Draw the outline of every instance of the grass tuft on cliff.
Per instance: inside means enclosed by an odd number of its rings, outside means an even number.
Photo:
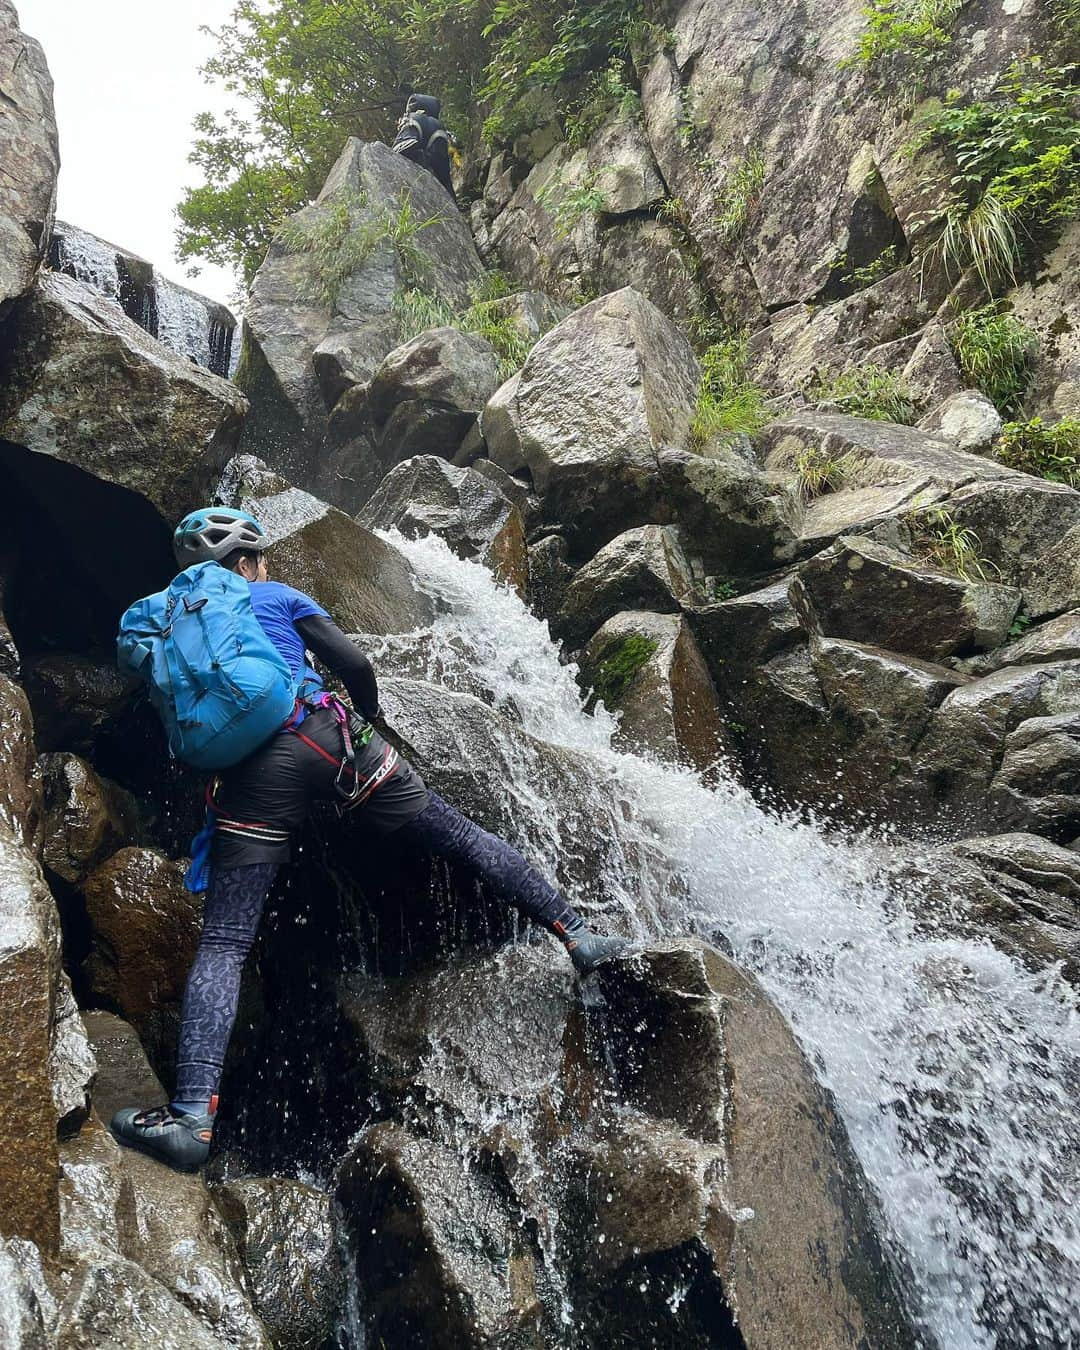
[[[391,307],[399,326],[398,344],[404,344],[421,333],[435,328],[450,327],[479,335],[490,343],[498,359],[500,378],[506,380],[520,368],[538,338],[531,337],[512,314],[502,312],[496,303],[514,292],[503,273],[491,269],[472,288],[470,305],[461,313],[433,292],[421,286],[407,287],[396,292]]]
[[[1037,349],[1037,336],[1012,315],[999,309],[995,303],[959,315],[950,327],[948,337],[962,375],[969,384],[983,392],[1004,415],[1014,413],[1019,406],[1028,383],[1031,362]]]
[[[844,414],[912,426],[920,414],[918,398],[897,374],[873,363],[867,363],[838,372],[826,370],[819,372],[804,391],[808,401],[816,405],[824,403],[834,404]]]
[[[690,448],[699,450],[717,435],[724,433],[753,434],[769,420],[765,392],[751,381],[748,371],[748,350],[746,334],[736,333],[712,342],[701,355],[702,377],[690,437]]]

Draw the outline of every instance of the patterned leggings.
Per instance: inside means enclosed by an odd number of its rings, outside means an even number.
[[[185,989],[179,1044],[175,1101],[206,1102],[216,1093],[238,1003],[242,968],[256,935],[266,899],[280,863],[270,862],[214,870],[206,901],[201,940]],[[578,916],[561,895],[511,845],[478,826],[431,791],[428,806],[395,834],[424,852],[466,865],[488,883],[497,896],[549,930],[571,926]]]

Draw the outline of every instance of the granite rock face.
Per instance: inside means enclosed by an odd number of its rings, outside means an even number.
[[[430,602],[416,589],[412,568],[398,551],[334,507],[289,483],[254,457],[241,455],[229,462],[217,488],[218,500],[258,516],[273,541],[273,564],[275,577],[315,597],[345,630],[384,634],[406,631],[425,622],[431,614]]]
[[[60,1236],[58,1182],[57,1129],[62,1122],[74,1127],[86,1113],[86,1100],[94,1068],[60,963],[60,926],[55,904],[36,860],[5,827],[0,845],[0,1002],[6,1032],[0,1042],[0,1088],[2,1160],[0,1164],[5,1202],[0,1213],[0,1234],[29,1239],[50,1257],[57,1254]]]
[[[422,261],[422,286],[453,307],[463,309],[483,269],[466,224],[434,177],[380,144],[349,139],[319,198],[292,220],[297,236],[344,211],[346,232],[367,231],[372,242],[361,261],[332,298],[321,292],[312,255],[278,237],[255,280],[245,318],[242,357],[236,380],[252,399],[252,412],[244,431],[243,450],[266,460],[298,486],[352,512],[362,505],[381,477],[375,451],[375,435],[364,409],[366,390],[378,366],[398,343],[399,327],[392,308],[395,293],[419,282],[407,271],[383,221],[406,208],[419,226],[412,241]],[[331,419],[337,405],[354,390],[360,399],[331,435]]]
[[[2,0],[0,7],[0,99],[5,107],[0,127],[0,162],[5,167],[0,182],[0,320],[6,315],[13,301],[30,289],[36,271],[48,245],[55,208],[59,155],[51,76],[40,44],[20,31],[18,14],[10,0]]]
[[[485,339],[453,328],[439,328],[423,333],[390,352],[374,373],[367,395],[367,405],[376,439],[376,450],[382,463],[389,467],[418,454],[438,454],[452,459],[480,412],[499,386],[497,359]]]
[[[611,710],[621,713],[615,744],[672,763],[689,764],[703,773],[715,772],[725,741],[724,723],[713,683],[687,620],[682,614],[654,614],[647,612],[621,612],[608,619],[591,638],[584,654],[581,682]]]
[[[506,408],[509,435],[488,439],[490,457],[511,474],[524,465],[542,499],[545,519],[567,524],[579,549],[596,547],[630,526],[646,523],[654,509],[661,448],[682,446],[688,435],[697,396],[699,373],[696,359],[684,337],[649,301],[626,288],[582,307],[546,335],[531,352],[512,389],[500,391]],[[485,437],[490,419],[484,414]]]

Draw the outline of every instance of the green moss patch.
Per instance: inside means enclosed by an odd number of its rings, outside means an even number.
[[[657,650],[658,642],[641,634],[631,634],[608,647],[598,667],[594,683],[595,696],[610,708],[616,706],[636,676]]]

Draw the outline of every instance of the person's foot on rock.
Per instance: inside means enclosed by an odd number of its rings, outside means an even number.
[[[566,928],[561,938],[578,973],[585,975],[592,973],[602,964],[622,954],[631,945],[623,938],[595,934],[579,919],[576,925]]]
[[[118,1143],[138,1150],[184,1172],[194,1172],[206,1162],[210,1149],[214,1120],[211,1113],[196,1115],[179,1112],[167,1104],[155,1108],[145,1109],[130,1107],[117,1112],[109,1126]]]

